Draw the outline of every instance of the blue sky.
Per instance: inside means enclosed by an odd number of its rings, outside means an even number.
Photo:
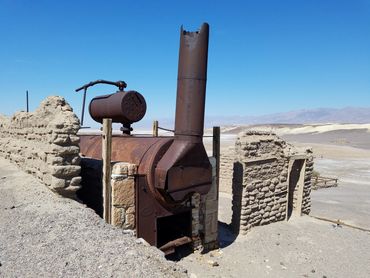
[[[292,110],[322,107],[370,106],[370,1],[360,0],[322,0],[198,1],[62,1],[50,0],[38,1],[0,0],[0,112],[7,115],[24,108],[24,96],[26,88],[30,91],[31,110],[35,109],[39,102],[48,95],[63,95],[80,115],[81,96],[73,90],[86,82],[98,79],[125,80],[129,89],[137,90],[145,96],[148,106],[147,119],[173,118],[175,109],[177,68],[179,40],[179,29],[182,24],[186,30],[195,30],[204,22],[209,22],[211,30],[210,40],[206,114],[210,116],[259,115]],[[100,86],[91,90],[88,99],[97,95],[113,92],[113,86]]]

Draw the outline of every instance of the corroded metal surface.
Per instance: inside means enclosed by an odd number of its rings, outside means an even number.
[[[156,171],[156,187],[162,189],[167,189],[167,193],[176,201],[180,201],[186,198],[189,193],[195,192],[206,194],[209,190],[212,182],[211,171],[211,166],[202,142],[204,123],[205,95],[206,90],[209,25],[205,22],[201,27],[199,31],[193,32],[184,31],[181,27],[180,36],[180,46],[178,72],[177,99],[176,104],[175,135],[175,140],[167,152],[158,164]]]
[[[212,167],[210,163],[202,141],[204,125],[204,113],[207,72],[207,62],[209,27],[205,22],[197,32],[189,32],[181,29],[176,109],[175,130],[175,137],[156,137],[112,136],[112,161],[119,161],[132,163],[138,165],[138,174],[135,182],[137,235],[144,238],[152,245],[161,244],[165,250],[171,250],[180,244],[189,243],[188,239],[191,234],[191,208],[189,202],[194,193],[206,194],[210,189],[212,182]],[[90,105],[90,113],[95,120],[100,121],[105,117],[113,118],[113,121],[132,123],[142,115],[145,101],[138,92],[121,92],[93,99]],[[80,149],[83,156],[95,159],[101,159],[101,135],[86,135],[80,137]],[[165,217],[175,217],[170,219],[181,227],[177,238],[171,238],[167,246],[158,235],[158,221],[166,222]],[[185,221],[182,215],[188,215],[189,219]],[[130,103],[127,107],[122,103]]]
[[[141,120],[144,116],[146,112],[146,103],[144,97],[139,93],[135,91],[118,91],[117,93],[101,96],[99,96],[92,99],[89,106],[89,112],[92,118],[97,122],[102,123],[103,118],[111,118],[113,122],[121,123],[125,125],[129,125],[133,123]]]
[[[199,31],[193,32],[184,31],[181,27],[180,36],[180,46],[178,71],[177,94],[176,106],[175,135],[178,137],[186,137],[190,140],[195,140],[201,143],[203,134],[204,124],[205,96],[206,90],[207,69],[208,49],[209,25],[205,22],[201,27]]]

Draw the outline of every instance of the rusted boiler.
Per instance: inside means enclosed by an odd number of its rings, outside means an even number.
[[[181,28],[178,74],[175,129],[173,137],[130,136],[131,123],[138,121],[145,115],[146,105],[144,97],[136,91],[124,91],[126,83],[112,84],[119,87],[119,91],[113,94],[94,98],[90,104],[89,111],[93,119],[99,122],[104,118],[112,118],[114,122],[120,122],[123,126],[123,134],[112,136],[112,162],[128,162],[138,166],[135,178],[135,227],[137,236],[143,238],[152,245],[167,248],[169,244],[175,246],[192,242],[192,208],[190,200],[195,193],[206,195],[212,185],[212,167],[202,141],[203,137],[207,66],[209,28],[208,23],[204,23],[198,32],[187,32]],[[101,171],[102,143],[101,135],[80,135],[80,142],[81,155],[85,158],[82,167],[83,187],[90,187],[94,184],[97,188],[101,187]]]

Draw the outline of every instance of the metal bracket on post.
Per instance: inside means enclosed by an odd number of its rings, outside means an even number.
[[[112,139],[112,119],[103,119],[102,143],[102,149],[103,171],[103,218],[107,223],[111,223],[112,196],[111,181],[111,161]]]

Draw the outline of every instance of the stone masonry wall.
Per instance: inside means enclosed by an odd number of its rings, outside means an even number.
[[[297,209],[300,200],[301,202],[301,210],[299,213],[309,213],[310,207],[311,176],[313,168],[313,162],[312,151],[308,150],[304,152],[296,150],[293,146],[289,145],[277,136],[268,132],[263,132],[247,131],[238,136],[235,146],[235,159],[233,165],[233,169],[232,192],[233,196],[232,209],[233,211],[232,222],[233,229],[237,232],[244,234],[252,227],[286,219],[288,211],[289,202],[292,202],[291,208]],[[297,167],[292,167],[290,163],[294,162],[298,157],[301,168]],[[297,174],[296,180],[291,178],[290,171],[294,168]],[[291,192],[293,198],[289,201],[289,182],[293,191]],[[305,177],[299,178],[302,171]],[[305,179],[301,186],[298,184]]]
[[[0,116],[0,156],[5,158],[16,164],[23,170],[38,178],[41,182],[47,185],[52,189],[67,197],[75,197],[75,192],[80,186],[80,178],[79,138],[76,134],[80,127],[78,117],[74,114],[70,105],[62,97],[52,96],[44,100],[36,110],[35,112],[18,112],[11,117]]]
[[[124,162],[113,163],[111,180],[112,194],[112,225],[120,227],[124,229],[129,229],[133,230],[136,228],[135,213],[135,176],[137,173],[137,165]]]
[[[285,219],[288,168],[288,164],[284,151],[286,143],[275,135],[267,133],[260,133],[247,132],[237,138],[235,149],[237,158],[236,162],[242,170],[236,173],[239,177],[234,174],[233,183],[233,213],[232,224],[234,229],[243,233],[247,231],[253,226],[262,225]]]
[[[314,168],[314,161],[312,149],[307,149],[306,151],[307,157],[305,167],[304,185],[303,194],[302,209],[302,213],[309,214],[311,209],[311,195],[310,197],[312,186],[312,176]]]

